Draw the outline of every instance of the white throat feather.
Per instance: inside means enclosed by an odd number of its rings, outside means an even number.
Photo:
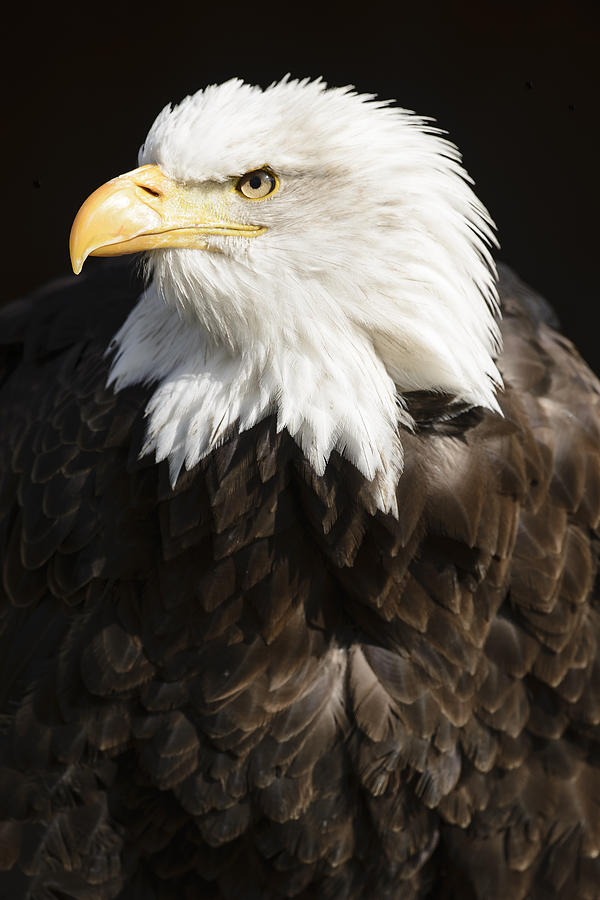
[[[214,236],[206,250],[158,250],[148,256],[151,283],[114,339],[110,382],[116,390],[140,382],[157,384],[147,409],[147,437],[143,452],[169,461],[172,483],[220,444],[233,424],[243,431],[275,412],[279,429],[288,429],[317,473],[322,474],[333,449],[351,461],[372,484],[376,508],[397,515],[395,492],[402,469],[401,429],[414,426],[401,397],[404,391],[423,390],[445,392],[466,403],[498,411],[495,393],[501,381],[494,360],[500,349],[494,267],[487,246],[494,241],[490,219],[468,185],[456,149],[417,116],[342,89],[326,89],[323,83],[285,80],[263,92],[235,80],[197,94],[158,117],[141,152],[140,163],[155,163],[177,179],[218,180],[268,163],[282,180],[278,196],[259,210],[267,232],[259,238]],[[222,168],[217,171],[219,126],[221,130]],[[235,122],[236,103],[243,122]]]

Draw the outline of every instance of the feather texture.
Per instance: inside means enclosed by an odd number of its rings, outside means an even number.
[[[121,265],[107,265],[74,286],[70,283],[3,312],[6,365],[1,397],[2,444],[0,689],[3,715],[0,731],[0,896],[8,898],[223,898],[248,897],[448,897],[503,898],[596,897],[600,878],[599,771],[600,680],[596,529],[600,515],[600,390],[570,344],[543,321],[533,295],[508,271],[500,280],[505,351],[499,362],[506,388],[499,398],[504,417],[480,409],[470,416],[449,397],[408,397],[417,428],[402,435],[406,465],[397,489],[398,517],[373,512],[366,480],[335,451],[322,475],[313,472],[294,440],[269,417],[241,434],[234,434],[171,486],[167,463],[140,458],[149,388],[135,385],[115,394],[107,385],[106,346],[137,295]]]

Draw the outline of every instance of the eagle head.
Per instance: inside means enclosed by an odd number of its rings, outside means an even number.
[[[172,482],[224,440],[232,427],[245,430],[274,413],[278,429],[288,429],[317,473],[322,475],[333,449],[349,459],[372,484],[375,506],[395,514],[395,489],[402,470],[402,430],[414,426],[402,397],[415,390],[443,393],[462,403],[498,410],[495,393],[501,381],[494,362],[500,348],[495,271],[489,248],[494,241],[492,220],[471,189],[457,149],[424,118],[349,88],[329,88],[321,81],[284,79],[264,90],[236,79],[206,88],[159,113],[139,153],[139,167],[100,187],[81,207],[70,234],[73,266],[77,273],[88,255],[116,255],[144,250],[149,284],[111,345],[112,360],[109,381],[116,390],[138,382],[153,383],[144,451],[169,461]]]

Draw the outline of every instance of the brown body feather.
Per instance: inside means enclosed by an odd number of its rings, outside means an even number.
[[[368,487],[352,466],[334,455],[323,478],[314,474],[291,439],[269,420],[231,439],[170,489],[166,465],[139,459],[149,388],[107,390],[105,349],[138,291],[120,266],[107,266],[77,286],[66,283],[4,311],[2,336],[0,544],[3,564],[0,600],[0,898],[107,900],[342,898],[600,898],[600,614],[595,586],[600,508],[600,387],[570,344],[550,327],[551,313],[508,272],[502,274],[504,417],[452,407],[451,398],[415,394],[407,400],[421,427],[402,438],[407,462],[398,489],[399,520],[372,512]]]

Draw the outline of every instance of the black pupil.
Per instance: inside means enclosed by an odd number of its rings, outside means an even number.
[[[254,173],[249,180],[249,186],[254,190],[258,190],[262,185],[262,179],[260,175]]]

